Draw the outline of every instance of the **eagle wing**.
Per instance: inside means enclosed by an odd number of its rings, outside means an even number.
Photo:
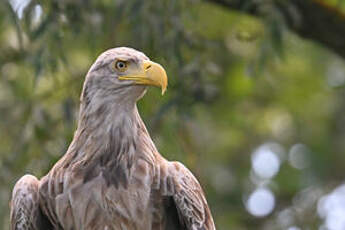
[[[15,185],[12,194],[12,199],[10,205],[11,210],[10,215],[11,230],[47,230],[52,229],[51,226],[41,212],[39,205],[39,180],[35,177],[31,175],[24,175]]]
[[[203,191],[199,183],[192,173],[182,164],[178,162],[171,162],[169,169],[169,175],[166,180],[165,186],[172,196],[182,229],[189,230],[215,230],[215,225]]]

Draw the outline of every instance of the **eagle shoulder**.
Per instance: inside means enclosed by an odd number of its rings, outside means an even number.
[[[171,197],[176,208],[180,223],[186,230],[215,230],[215,227],[210,210],[207,203],[204,193],[198,181],[188,168],[186,168],[182,163],[178,162],[166,162],[166,166],[162,167],[167,169],[167,176],[160,178],[164,181],[161,181],[161,186],[163,194],[169,197]]]
[[[12,198],[10,204],[10,216],[11,230],[41,230],[45,229],[48,230],[53,228],[50,223],[42,213],[39,202],[39,186],[40,182],[37,178],[31,175],[25,175],[21,177],[15,185],[12,194]]]

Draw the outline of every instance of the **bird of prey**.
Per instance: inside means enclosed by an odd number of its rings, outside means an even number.
[[[215,226],[205,196],[199,183],[190,171],[181,163],[168,161],[159,154],[138,112],[136,103],[145,93],[148,86],[160,86],[163,94],[167,87],[167,75],[162,66],[149,60],[143,53],[131,48],[120,47],[108,50],[100,55],[87,73],[80,100],[80,108],[78,124],[73,140],[64,156],[53,166],[49,173],[39,180],[31,175],[24,175],[14,186],[11,203],[11,230],[18,230],[206,230],[214,230]]]

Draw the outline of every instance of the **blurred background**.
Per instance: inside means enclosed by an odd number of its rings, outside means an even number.
[[[218,230],[273,229],[300,230],[304,229],[345,230],[345,0],[266,0],[262,1],[246,0],[155,0],[151,1],[131,0],[73,0],[48,1],[26,0],[5,0],[0,3],[0,229],[9,229],[9,199],[14,182],[27,172],[42,177],[65,152],[72,138],[76,125],[81,88],[86,73],[97,56],[106,49],[119,46],[129,46],[140,50],[165,67],[169,77],[169,89],[162,98],[158,89],[151,89],[138,105],[144,120],[161,154],[171,160],[181,161],[196,174],[205,190]]]

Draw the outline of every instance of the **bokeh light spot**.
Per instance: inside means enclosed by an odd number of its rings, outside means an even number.
[[[321,198],[318,203],[318,212],[319,216],[325,220],[325,225],[326,229],[331,230],[344,230],[345,228],[345,185],[342,185],[329,194]]]
[[[265,188],[258,188],[250,195],[246,203],[246,207],[249,213],[253,215],[258,217],[262,217],[266,216],[271,213],[274,208],[275,204],[275,199],[274,195],[269,189]]]
[[[13,9],[16,13],[19,19],[22,19],[25,8],[28,6],[31,1],[32,0],[11,0],[9,1]]]
[[[326,74],[327,78],[327,82],[329,86],[333,87],[337,87],[341,86],[345,84],[345,70],[341,62],[339,61],[335,61],[330,64],[329,65]]]
[[[287,229],[289,230],[300,230],[302,229],[296,226],[292,226]]]
[[[309,166],[309,161],[308,157],[309,149],[303,144],[296,144],[292,146],[289,152],[289,162],[292,167],[299,169],[303,169]]]
[[[253,153],[252,158],[252,167],[255,173],[259,176],[263,178],[271,178],[277,174],[279,170],[280,166],[280,159],[268,146],[264,145],[260,147]]]

